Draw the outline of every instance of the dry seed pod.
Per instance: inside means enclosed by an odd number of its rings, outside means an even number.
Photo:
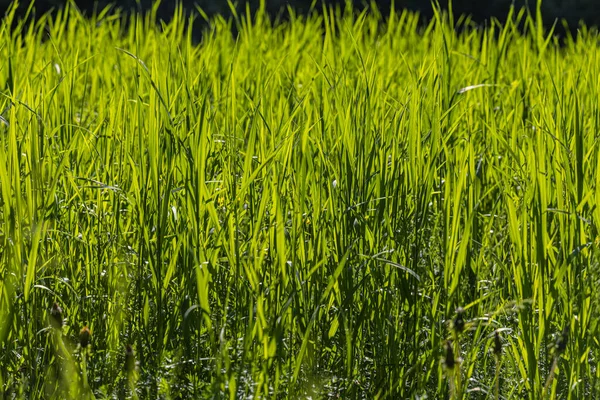
[[[86,326],[84,326],[81,330],[79,334],[79,340],[81,347],[81,348],[85,349],[89,344],[90,339],[91,337],[91,333],[90,329]]]
[[[557,355],[559,355],[563,353],[566,349],[568,341],[569,335],[569,327],[570,326],[566,325],[563,330],[561,334],[558,336],[555,344],[555,348]]]
[[[454,320],[453,321],[453,328],[457,333],[461,333],[464,331],[465,327],[465,322],[463,316],[464,310],[461,306],[456,309],[456,316]]]
[[[448,340],[444,345],[445,351],[445,355],[444,364],[445,368],[449,370],[453,370],[456,362],[452,343]]]
[[[493,353],[497,356],[501,356],[502,352],[502,345],[500,337],[499,332],[496,330],[494,334],[494,344]]]
[[[54,303],[50,312],[50,322],[52,327],[56,329],[61,329],[63,325],[63,316],[61,307],[56,303]]]

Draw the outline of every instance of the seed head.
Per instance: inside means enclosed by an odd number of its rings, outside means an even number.
[[[501,356],[502,352],[502,345],[500,337],[499,332],[496,330],[494,334],[494,346],[493,351],[494,355],[499,356]]]
[[[81,347],[81,348],[85,349],[89,344],[90,339],[91,337],[91,333],[90,329],[86,326],[84,326],[80,331],[79,335],[79,339]]]
[[[464,311],[463,307],[458,307],[456,310],[456,315],[453,321],[453,328],[457,333],[461,333],[464,331],[465,327],[465,322],[463,317]]]
[[[569,335],[569,325],[566,325],[563,330],[561,334],[557,337],[555,345],[555,349],[557,354],[558,355],[562,354],[566,349],[568,343]]]
[[[447,370],[453,370],[455,366],[456,362],[452,343],[448,340],[444,343],[445,354],[444,364]]]
[[[133,373],[135,369],[135,354],[133,349],[131,345],[127,345],[125,351],[125,371],[129,374]]]
[[[61,329],[63,325],[63,312],[60,306],[56,303],[54,303],[50,312],[50,322],[52,327],[56,329]]]

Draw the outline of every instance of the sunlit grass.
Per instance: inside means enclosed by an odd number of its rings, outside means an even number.
[[[447,398],[582,398],[598,392],[598,266],[600,87],[600,56],[597,31],[582,27],[576,38],[566,37],[562,44],[542,28],[541,17],[513,10],[505,26],[494,23],[478,30],[465,18],[456,29],[444,13],[422,27],[416,14],[402,13],[383,18],[376,10],[359,13],[337,7],[274,24],[262,14],[211,19],[199,43],[195,43],[181,11],[169,24],[155,24],[153,15],[124,17],[106,11],[85,19],[72,6],[52,17],[41,17],[35,25],[13,24],[12,13],[3,21],[0,36],[0,384],[7,398],[206,398]]]

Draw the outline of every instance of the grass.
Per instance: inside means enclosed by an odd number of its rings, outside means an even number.
[[[507,23],[478,28],[464,17],[456,24],[441,11],[426,27],[419,24],[418,15],[406,12],[382,17],[375,8],[361,13],[339,7],[274,23],[262,13],[212,19],[196,44],[181,10],[170,23],[157,25],[153,13],[128,17],[105,10],[85,19],[72,5],[52,16],[40,17],[34,25],[17,22],[11,10],[0,27],[0,352],[0,386],[4,398],[364,398],[577,399],[598,393],[598,322],[600,163],[600,55],[597,30],[581,27],[577,36],[560,41],[543,29],[539,13],[512,10]]]

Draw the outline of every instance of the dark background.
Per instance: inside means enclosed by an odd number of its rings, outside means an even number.
[[[557,19],[566,20],[571,30],[575,30],[581,20],[588,25],[600,25],[600,0],[544,0],[542,6],[543,15],[546,25],[551,25]],[[492,16],[502,20],[506,17],[509,8],[512,2],[518,7],[528,5],[533,11],[537,0],[453,0],[453,7],[455,15],[466,14],[471,15],[475,22],[482,24]],[[146,10],[150,8],[152,0],[132,0],[75,0],[76,4],[85,12],[91,12],[94,8],[103,7],[109,4],[115,4],[126,10]],[[194,10],[194,4],[198,5],[209,15],[220,13],[225,15],[229,14],[229,8],[226,0],[179,0],[187,9]],[[290,5],[299,12],[307,12],[310,8],[312,0],[266,0],[267,8],[272,16],[281,15],[286,6]],[[396,9],[406,8],[419,11],[425,20],[432,16],[432,9],[430,0],[395,0]],[[36,13],[37,15],[54,8],[61,7],[67,0],[35,0]],[[163,0],[158,14],[162,18],[168,20],[177,1]],[[375,2],[384,15],[389,11],[392,0],[380,0]],[[345,0],[317,0],[317,9],[321,9],[322,3],[329,4],[343,3]],[[4,13],[11,0],[0,0],[0,12]],[[364,7],[367,2],[363,0],[352,0],[357,9]],[[258,5],[259,0],[248,0],[253,9]],[[238,8],[243,10],[245,1],[237,0]],[[21,9],[25,9],[29,2],[22,0]],[[441,6],[447,6],[449,0],[440,0]]]

